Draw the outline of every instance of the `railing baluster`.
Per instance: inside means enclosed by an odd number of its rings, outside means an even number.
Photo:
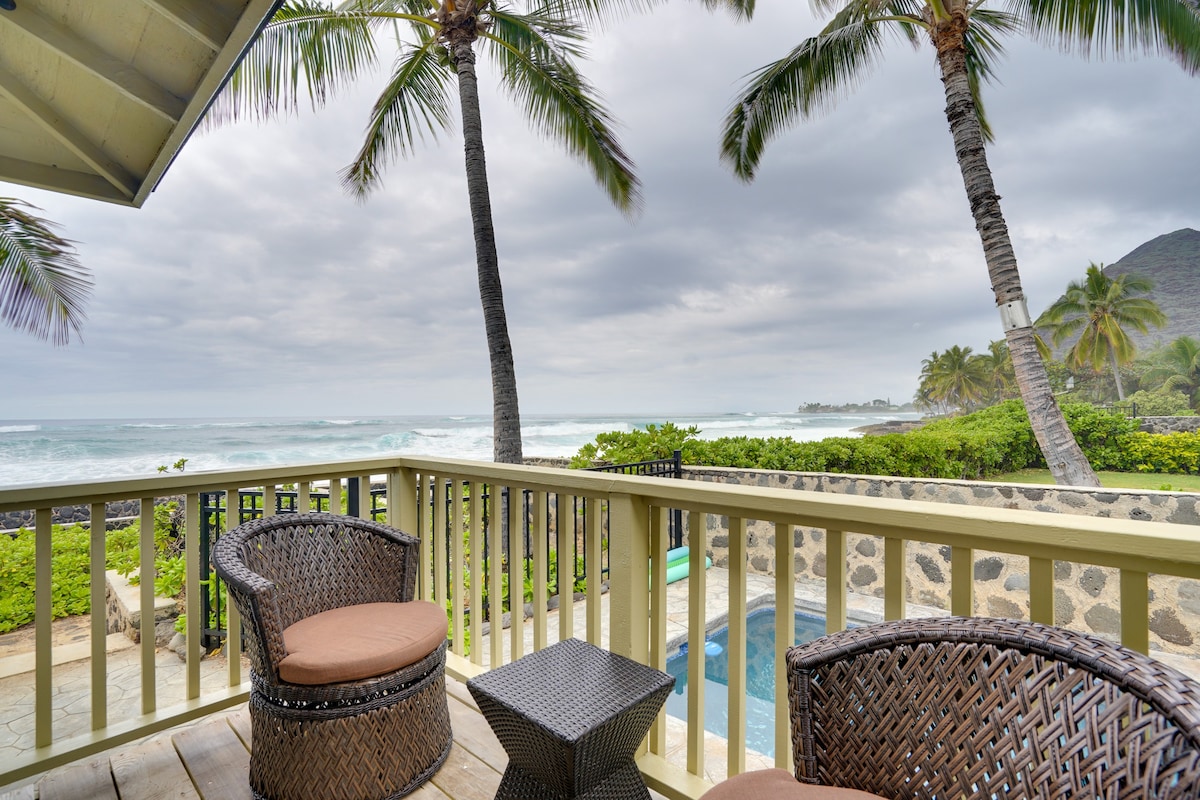
[[[242,645],[240,613],[226,592],[223,608],[226,613],[226,638],[224,648],[227,657],[228,679],[229,686],[234,687],[238,686],[243,682],[241,665]],[[226,502],[225,529],[226,534],[237,526],[240,486],[228,486],[225,490]],[[300,493],[307,500],[307,483],[302,483]],[[301,506],[298,498],[298,512],[307,511],[307,502]],[[208,576],[208,580],[217,580],[214,572]],[[220,627],[219,617],[215,626]]]
[[[1054,559],[1030,557],[1029,561],[1030,597],[1030,621],[1054,625]]]
[[[602,561],[601,522],[603,501],[598,497],[587,497],[585,503],[585,519],[586,523],[585,538],[586,607],[586,639],[589,643],[599,646],[601,642],[602,620]]]
[[[311,492],[311,483],[307,481],[302,481],[297,486],[297,513],[309,513],[311,510],[311,503],[312,499]],[[389,491],[389,497],[391,496]]]
[[[884,543],[884,571],[885,577],[884,618],[888,620],[900,620],[906,616],[907,585],[906,540],[894,537],[886,537]]]
[[[142,714],[153,713],[157,709],[155,656],[156,648],[154,625],[155,619],[154,605],[155,601],[156,555],[154,521],[154,497],[140,497],[139,580],[141,692]],[[196,593],[197,605],[194,615],[190,606],[193,592],[189,584],[188,589],[188,623],[200,619],[198,589]],[[187,574],[198,568],[199,547],[197,543],[195,561],[187,560],[186,565]],[[190,529],[192,509],[188,508],[188,523]],[[199,507],[197,504],[196,514],[198,543],[198,521]],[[189,630],[189,645],[191,637]]]
[[[651,561],[650,584],[650,639],[649,666],[666,671],[666,620],[667,562],[669,519],[669,508],[656,507],[651,510],[651,523],[649,549]],[[650,732],[650,751],[659,754],[666,754],[666,708],[660,710]]]
[[[330,477],[328,480],[328,487],[329,499],[328,512],[336,514],[340,514],[344,513],[342,507],[342,481],[341,477]]]
[[[273,483],[269,483],[263,487],[263,518],[273,516],[277,513],[278,503],[277,486]]]
[[[547,517],[547,493],[537,490],[532,496],[533,516],[532,521],[533,531],[531,539],[532,551],[533,650],[538,651],[547,647],[547,637],[548,617],[547,613],[548,595],[547,571],[549,560],[547,549],[548,522]]]
[[[39,748],[48,746],[53,742],[52,719],[52,599],[53,585],[52,562],[52,508],[36,508],[35,513],[35,744]]]
[[[1149,653],[1149,602],[1148,573],[1122,569],[1120,573],[1121,635],[1121,642],[1125,646],[1142,653]]]
[[[99,730],[107,726],[107,650],[106,646],[107,630],[107,614],[99,611],[107,607],[106,587],[106,504],[102,502],[91,504],[89,518],[90,538],[90,623],[91,677],[91,730]]]
[[[688,722],[687,745],[687,771],[695,776],[702,777],[705,773],[705,652],[707,591],[706,586],[707,514],[693,510],[688,512],[689,581],[688,590],[688,652],[687,663],[688,673],[687,716]]]
[[[468,539],[470,588],[469,592],[470,624],[470,657],[472,664],[483,665],[482,631],[484,574],[483,569],[482,510],[483,485],[476,481],[468,484],[469,499],[468,504]]]
[[[433,576],[433,552],[437,545],[436,529],[432,529],[434,510],[438,501],[434,476],[424,472],[420,479],[420,506],[417,523],[417,529],[412,532],[419,540],[419,566],[417,589],[417,597],[431,601],[435,600],[435,590]]]
[[[747,566],[746,557],[747,535],[745,518],[730,516],[728,524],[729,546],[729,564],[728,571],[729,589],[728,612],[729,619],[727,652],[728,658],[728,734],[727,775],[732,776],[745,772],[746,726],[746,578]]]
[[[450,603],[453,610],[451,617],[451,632],[453,640],[453,652],[461,656],[467,652],[464,646],[465,633],[463,572],[464,568],[463,491],[463,483],[461,478],[454,476],[450,481],[449,535],[450,539],[450,565],[448,579],[451,583],[450,590]]]
[[[200,642],[203,624],[201,616],[201,587],[199,543],[200,498],[198,492],[189,492],[186,496],[185,526],[185,576],[187,617],[186,630],[186,699],[191,700],[200,696]]]
[[[434,600],[445,612],[448,602],[448,537],[453,537],[448,525],[447,512],[448,493],[452,496],[452,480],[443,475],[436,475],[432,483],[433,512],[432,519],[432,534],[429,539],[433,557],[433,574]]]
[[[567,514],[566,495],[556,494],[557,543],[558,558],[559,642],[572,637],[574,632],[574,592],[576,556],[576,521],[573,513]],[[574,509],[573,501],[569,508]]]
[[[787,649],[795,643],[795,591],[793,527],[785,523],[775,523],[775,690],[774,694],[775,716],[775,767],[791,771],[792,765],[792,756],[788,702],[786,655]]]
[[[524,530],[526,522],[523,505],[523,498],[521,488],[510,484],[507,488],[508,558],[510,625],[510,659],[514,661],[524,654]]]
[[[972,548],[953,546],[951,550],[951,613],[958,616],[972,616],[974,612],[974,552]]]
[[[487,501],[489,554],[489,619],[490,667],[494,668],[503,664],[503,607],[504,601],[502,582],[504,571],[502,555],[503,551],[502,545],[504,522],[501,511],[503,504],[501,498],[501,488],[492,483],[489,488]]]
[[[826,632],[831,633],[843,630],[847,627],[847,568],[846,535],[844,531],[836,530],[826,530]]]
[[[359,518],[369,520],[373,519],[371,512],[371,476],[367,474],[358,476],[358,498]]]

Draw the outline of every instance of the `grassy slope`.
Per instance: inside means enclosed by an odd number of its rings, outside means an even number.
[[[1102,486],[1110,488],[1165,490],[1200,492],[1200,476],[1195,475],[1143,473],[1098,472]],[[1054,481],[1048,470],[1027,469],[989,479],[998,482],[1029,484],[1044,484],[1053,485]]]

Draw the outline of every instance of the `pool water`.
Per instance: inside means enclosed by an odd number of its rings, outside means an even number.
[[[748,748],[769,756],[774,756],[774,701],[775,679],[774,646],[774,608],[760,608],[747,615],[746,688],[746,744]],[[727,626],[709,636],[705,644],[705,729],[725,739],[728,729],[728,658],[727,649],[729,632]],[[666,670],[677,679],[675,685],[665,704],[668,715],[687,721],[687,644],[678,653],[667,660]],[[795,616],[795,643],[801,643],[815,639],[825,634],[825,620],[797,612]]]

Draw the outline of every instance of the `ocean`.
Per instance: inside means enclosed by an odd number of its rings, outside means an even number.
[[[491,416],[383,416],[373,417],[120,420],[0,420],[0,489],[17,485],[67,481],[76,482],[158,474],[158,467],[186,459],[186,471],[196,471],[378,457],[397,454],[492,460]],[[788,437],[804,441],[852,434],[851,429],[894,419],[916,419],[915,413],[865,414],[729,413],[706,415],[531,415],[523,417],[524,454],[528,457],[569,457],[602,432],[631,430],[669,421],[683,427],[697,425],[704,440],[729,436]]]

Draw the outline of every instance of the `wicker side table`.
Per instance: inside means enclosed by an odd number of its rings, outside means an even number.
[[[602,800],[648,800],[649,794],[634,761],[634,754],[674,684],[674,677],[582,641],[571,638],[468,681],[468,688],[510,759],[496,796],[497,800]]]

